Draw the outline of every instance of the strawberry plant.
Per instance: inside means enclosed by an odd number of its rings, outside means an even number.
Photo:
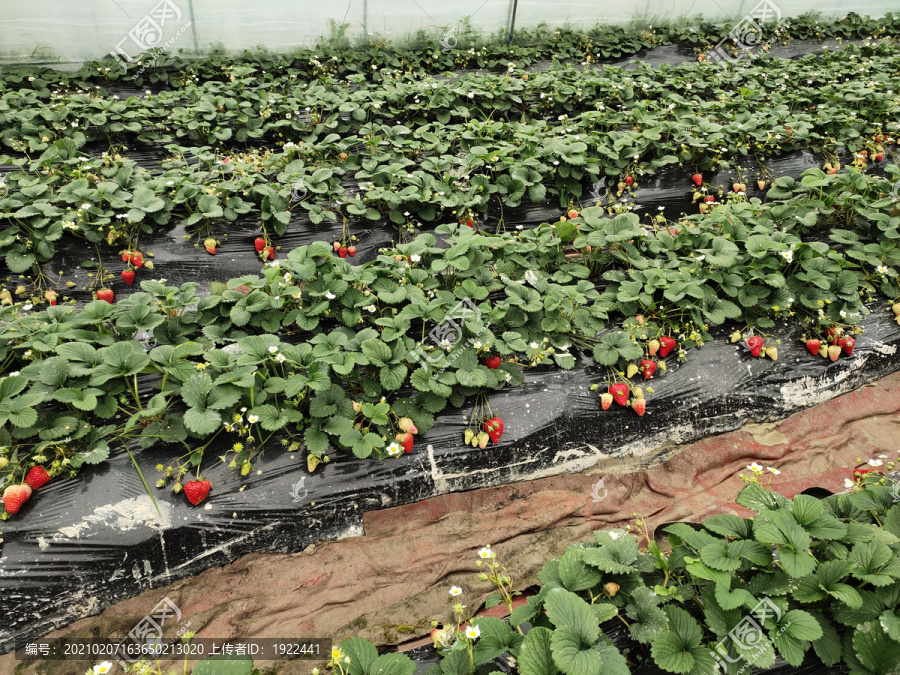
[[[753,464],[754,474],[736,498],[738,504],[756,513],[753,518],[717,514],[696,527],[684,522],[664,527],[669,550],[664,550],[640,518],[633,527],[595,532],[592,541],[570,545],[563,555],[546,563],[538,575],[540,590],[513,608],[514,584],[490,547],[481,548],[479,564],[487,562],[490,574],[478,575],[501,591],[489,597],[486,607],[505,602],[511,611],[508,621],[478,616],[467,621],[464,606],[454,604],[454,622],[431,632],[441,660],[429,673],[489,673],[502,663],[514,673],[531,674],[612,672],[626,674],[648,662],[667,672],[736,673],[742,668],[770,668],[778,657],[798,668],[810,654],[826,666],[842,665],[862,672],[887,675],[900,667],[900,551],[900,507],[890,495],[898,486],[867,480],[850,492],[821,500],[802,494],[789,499],[763,486],[757,477],[763,468]],[[624,623],[627,635],[616,643],[606,634]],[[358,638],[343,643],[358,652]],[[454,586],[450,594],[457,597],[464,591]]]
[[[151,75],[174,86],[139,98],[115,99],[103,88],[126,77],[118,65],[94,65],[73,74],[5,68],[0,79],[0,140],[9,153],[0,204],[0,250],[11,273],[26,277],[0,290],[0,473],[5,487],[17,484],[37,465],[55,478],[104,459],[113,448],[177,447],[158,482],[180,491],[214,440],[227,448],[221,459],[246,475],[273,439],[304,451],[310,471],[340,450],[379,460],[407,453],[443,410],[522,382],[524,368],[552,365],[567,370],[582,356],[607,369],[599,405],[621,404],[643,415],[648,401],[633,379],[654,380],[712,338],[711,329],[734,320],[750,353],[778,360],[777,337],[764,335],[782,318],[802,323],[807,348],[831,360],[852,356],[860,322],[876,297],[900,298],[896,167],[882,162],[895,143],[897,103],[888,78],[900,56],[890,41],[854,45],[797,60],[762,58],[737,70],[692,63],[668,68],[594,69],[555,65],[546,73],[523,73],[522,68],[552,53],[585,61],[673,40],[701,47],[725,27],[709,24],[703,40],[677,29],[536,32],[534,46],[489,46],[431,54],[368,49],[294,58],[261,54],[156,64]],[[139,238],[180,222],[213,255],[230,246],[222,226],[249,216],[262,221],[252,252],[266,263],[261,273],[213,283],[202,299],[197,284],[169,285],[148,279],[155,263]],[[630,200],[644,178],[675,164],[705,213],[639,216]],[[94,248],[86,266],[97,300],[78,307],[41,269],[69,238]],[[338,241],[306,245],[275,259],[276,238],[296,226],[297,211],[316,224],[328,218],[343,225]],[[857,17],[819,26],[806,20],[778,24],[778,39],[813,29],[826,35],[900,32],[894,16],[877,23]],[[349,233],[358,224],[383,220],[397,225],[397,242],[348,263],[366,243]],[[772,174],[767,160],[800,149],[818,154],[832,169],[809,169],[798,179]],[[559,221],[512,228],[504,221],[504,207],[550,202],[564,210]],[[158,169],[151,172],[128,158],[121,136],[166,150]],[[490,413],[476,420],[467,442],[485,445],[503,426]],[[478,309],[451,333],[433,337],[461,302]],[[486,69],[447,80],[431,76],[450,67]],[[596,206],[584,206],[584,185],[596,184]],[[744,156],[758,164],[757,192]],[[96,141],[110,145],[99,157],[88,153]],[[617,186],[601,195],[601,178]],[[874,84],[858,95],[861,76]]]

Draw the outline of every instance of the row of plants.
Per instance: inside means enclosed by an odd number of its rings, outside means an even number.
[[[164,442],[184,448],[162,471],[159,486],[170,484],[197,504],[210,489],[199,473],[205,450],[215,442],[232,448],[220,457],[246,476],[259,450],[274,437],[293,451],[304,449],[310,471],[339,449],[377,460],[411,451],[417,435],[428,433],[438,412],[523,381],[522,369],[548,363],[568,370],[584,354],[606,369],[605,394],[643,414],[646,396],[631,380],[639,374],[647,381],[670,360],[684,361],[688,349],[712,340],[710,329],[731,320],[742,330],[750,355],[759,355],[755,341],[777,343],[767,332],[779,317],[803,323],[806,339],[818,337],[835,347],[843,333],[854,334],[870,300],[900,298],[897,199],[885,193],[890,182],[852,169],[834,176],[812,168],[799,181],[786,177],[775,180],[771,202],[737,197],[672,225],[661,217],[647,227],[630,211],[610,216],[603,207],[590,207],[552,224],[492,235],[455,223],[381,251],[376,260],[352,266],[324,242],[298,248],[265,266],[261,274],[212,284],[209,295],[200,298],[195,282],[171,287],[160,281],[142,280],[140,291],[119,300],[49,306],[40,311],[7,295],[0,305],[0,466],[5,485],[17,489],[15,511],[37,465],[41,486],[49,477],[73,475],[83,464],[104,461],[113,447],[146,448]],[[504,422],[481,402],[473,415],[477,423],[465,442],[498,442]]]
[[[539,591],[514,604],[515,582],[489,545],[478,552],[479,580],[493,584],[499,592],[488,597],[484,607],[506,604],[510,612],[508,621],[470,614],[460,602],[463,589],[453,586],[453,617],[431,633],[441,659],[429,675],[559,675],[628,674],[651,664],[666,672],[695,675],[732,674],[773,667],[779,657],[796,669],[809,662],[841,667],[860,675],[892,675],[900,668],[900,486],[885,477],[898,461],[876,460],[876,468],[855,472],[851,492],[820,499],[801,494],[789,499],[761,484],[762,468],[755,464],[735,503],[755,513],[751,518],[718,514],[700,524],[680,523],[663,527],[668,541],[655,540],[643,519],[624,529],[596,531],[592,541],[570,545],[563,555],[546,563],[538,575]],[[312,673],[412,675],[417,664],[402,654],[379,655],[371,642],[351,637],[336,648],[327,666]]]
[[[22,154],[0,158],[21,168],[6,175],[0,195],[0,216],[9,224],[0,234],[0,252],[11,272],[42,281],[40,265],[52,259],[59,241],[71,237],[126,253],[138,247],[140,236],[183,220],[212,253],[224,223],[259,216],[267,259],[275,255],[272,235],[285,233],[295,210],[305,211],[314,224],[328,218],[347,224],[389,218],[405,236],[429,221],[449,218],[482,221],[489,206],[508,208],[555,198],[563,208],[580,203],[587,185],[612,176],[621,182],[607,196],[630,195],[644,177],[674,163],[701,172],[729,169],[746,179],[770,180],[764,161],[794,149],[812,149],[839,166],[837,153],[849,152],[857,168],[881,163],[894,137],[900,98],[891,90],[890,77],[900,59],[894,46],[883,45],[794,61],[762,60],[731,71],[705,65],[604,73],[568,68],[531,76],[473,76],[456,81],[390,81],[370,90],[332,79],[283,93],[283,79],[259,84],[259,74],[249,67],[239,80],[120,101],[94,93],[9,90],[0,96],[0,124],[4,143]],[[145,140],[167,145],[170,155],[157,171],[147,171],[117,150],[118,137],[126,130]],[[85,154],[84,146],[100,139],[113,145],[101,158]],[[701,182],[701,211],[724,190]],[[243,145],[273,143],[278,149],[237,148],[232,136]],[[125,283],[131,285],[135,266],[125,257]],[[112,266],[107,263],[94,279],[101,288]],[[497,120],[498,113],[516,110],[516,121]]]
[[[544,60],[584,62],[628,56],[659,45],[678,44],[689,46],[699,53],[708,50],[731,33],[735,22],[667,22],[663,20],[656,25],[619,26],[600,24],[589,30],[550,29],[545,26],[518,29],[510,45],[506,32],[491,37],[480,34],[464,21],[431,34],[423,31],[412,37],[407,45],[394,46],[386,36],[364,37],[361,45],[351,45],[345,34],[349,24],[334,25],[332,37],[323,39],[315,48],[275,54],[264,51],[245,51],[237,58],[223,51],[215,51],[207,57],[195,58],[180,54],[173,56],[160,49],[153,49],[127,68],[113,58],[90,62],[65,78],[78,86],[104,85],[117,82],[179,86],[187,82],[227,81],[235,68],[249,67],[273,74],[292,74],[305,79],[328,73],[342,78],[357,74],[373,78],[373,70],[398,69],[418,75],[464,69],[505,70],[507,61],[512,60],[528,65]],[[762,35],[753,27],[747,41],[766,46],[791,40],[856,39],[900,36],[900,16],[890,13],[876,19],[851,12],[837,20],[811,13],[762,23]],[[5,77],[11,82],[26,84],[31,76],[44,76],[55,81],[60,75],[50,68],[16,67],[4,68]]]

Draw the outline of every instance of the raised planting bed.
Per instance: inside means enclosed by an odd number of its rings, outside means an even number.
[[[118,100],[109,87],[123,85],[120,71],[4,73],[0,85],[5,170],[0,205],[0,248],[10,272],[0,296],[0,473],[6,493],[0,583],[6,594],[0,651],[126,598],[255,551],[293,552],[319,541],[360,533],[363,513],[453,492],[567,473],[626,459],[647,465],[663,461],[674,446],[755,422],[778,419],[898,371],[900,226],[892,152],[899,102],[889,88],[900,52],[887,40],[790,60],[767,57],[732,68],[693,63],[667,68],[578,68],[556,62],[539,74],[492,62],[485,73],[408,73],[402,68],[345,76],[353,53],[303,72],[291,60],[203,61],[168,69],[167,88]]]

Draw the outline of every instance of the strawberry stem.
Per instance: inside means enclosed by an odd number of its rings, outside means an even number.
[[[124,449],[129,456],[144,486],[145,490],[150,498],[160,518],[162,518],[162,514],[154,497],[150,490],[148,485],[141,470],[129,449],[128,449],[127,445],[123,444]]]

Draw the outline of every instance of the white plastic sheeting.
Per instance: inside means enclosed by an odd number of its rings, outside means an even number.
[[[261,47],[274,51],[314,45],[318,39],[329,36],[333,25],[349,24],[345,35],[351,39],[368,33],[400,43],[422,29],[452,47],[464,20],[482,34],[510,30],[514,0],[333,0],[324,3],[305,0],[78,0],[0,0],[0,63],[21,62],[55,64],[71,67],[114,51],[132,56],[151,46],[202,53],[217,45],[231,51]],[[517,0],[514,27],[523,28],[544,23],[555,28],[566,25],[590,27],[598,23],[625,23],[636,20],[652,23],[684,17],[701,17],[706,20],[739,20],[756,6],[759,0],[636,0],[626,3],[619,0]],[[785,18],[814,10],[825,16],[839,17],[851,12],[878,17],[900,8],[900,0],[772,0]]]

